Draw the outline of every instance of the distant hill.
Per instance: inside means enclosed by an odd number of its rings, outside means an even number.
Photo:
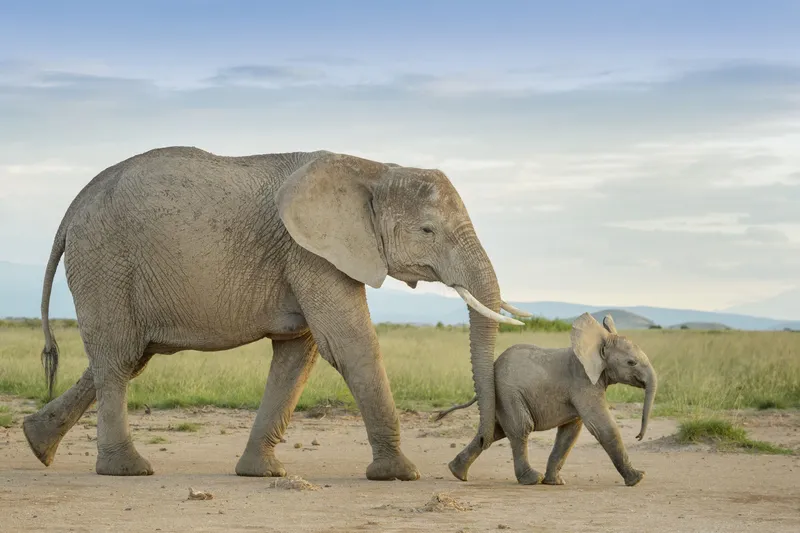
[[[728,330],[732,329],[723,324],[710,322],[688,322],[669,326],[670,329],[682,329],[699,330],[712,331]]]
[[[597,321],[601,323],[606,315],[610,315],[614,321],[615,327],[619,330],[650,329],[650,327],[656,325],[654,322],[644,317],[628,311],[620,309],[607,309],[590,313]],[[571,323],[578,316],[567,319]]]
[[[800,287],[797,287],[766,299],[758,301],[742,304],[725,309],[726,312],[741,314],[761,316],[770,316],[788,321],[800,321]]]
[[[724,312],[713,312],[640,306],[599,306],[551,301],[533,302],[511,301],[513,305],[544,318],[570,320],[585,312],[590,312],[600,321],[607,311],[612,314],[618,329],[642,329],[654,324],[665,328],[686,323],[711,323],[744,330],[767,330],[800,329],[800,321],[782,320]],[[388,322],[432,325],[440,322],[447,325],[468,323],[467,305],[460,298],[387,289],[374,289],[367,287],[367,296],[373,322]],[[0,261],[0,317],[39,317],[44,265],[25,265]],[[74,305],[64,277],[63,265],[60,265],[55,279],[50,308],[50,316],[54,318],[75,318]]]

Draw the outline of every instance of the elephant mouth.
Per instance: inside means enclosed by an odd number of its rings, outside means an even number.
[[[644,389],[647,385],[646,381],[641,378],[637,376],[633,378],[634,384],[636,387]]]

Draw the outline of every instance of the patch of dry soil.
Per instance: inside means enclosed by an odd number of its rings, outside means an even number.
[[[674,420],[653,419],[643,443],[633,439],[639,429],[634,406],[621,406],[616,412],[633,465],[646,471],[645,479],[636,487],[626,487],[605,453],[584,428],[562,472],[567,486],[521,486],[515,482],[508,441],[497,442],[473,464],[468,483],[455,480],[445,466],[470,439],[478,420],[477,409],[455,412],[440,422],[429,422],[427,413],[403,413],[401,420],[403,449],[423,473],[416,482],[371,482],[363,475],[372,455],[360,417],[333,412],[318,420],[296,413],[277,452],[292,477],[284,480],[236,477],[234,470],[238,455],[243,451],[255,412],[213,409],[131,412],[130,421],[138,450],[153,462],[154,476],[130,478],[99,476],[94,473],[96,446],[92,411],[66,436],[52,465],[45,469],[30,452],[20,427],[23,411],[32,409],[30,402],[0,397],[16,413],[14,426],[0,431],[0,529],[5,532],[30,531],[227,531],[391,532],[400,531],[473,532],[505,530],[532,532],[793,532],[800,531],[800,457],[721,453],[703,447],[677,446],[662,438],[675,432]],[[796,448],[800,442],[800,412],[747,413],[741,420],[753,437]],[[555,432],[535,433],[529,442],[532,465],[543,472]],[[183,421],[202,424],[198,432],[178,432],[173,429]],[[212,499],[196,500],[186,498],[189,490],[214,494]],[[315,442],[320,445],[294,447],[294,443]]]

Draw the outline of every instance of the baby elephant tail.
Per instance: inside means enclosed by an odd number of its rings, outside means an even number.
[[[453,411],[466,408],[474,404],[477,400],[477,394],[468,402],[460,405],[456,405],[448,409],[439,412],[436,417],[433,421],[437,421],[440,420]]]

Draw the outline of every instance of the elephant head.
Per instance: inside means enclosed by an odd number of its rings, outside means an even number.
[[[387,275],[404,282],[414,289],[418,281],[440,282],[456,290],[469,306],[471,363],[480,412],[480,434],[486,448],[492,443],[495,421],[495,399],[493,365],[498,322],[523,323],[498,313],[501,308],[520,316],[531,316],[503,302],[493,266],[478,238],[463,202],[453,185],[441,171],[385,164],[347,155],[325,152],[290,175],[275,195],[279,215],[291,237],[302,247],[326,260],[353,279],[376,288],[381,286]]]
[[[646,431],[657,387],[657,375],[644,351],[626,337],[618,334],[612,316],[605,315],[602,326],[588,313],[584,313],[573,322],[571,334],[571,343],[573,351],[583,367],[592,384],[596,384],[602,375],[605,374],[605,385],[620,383],[645,389],[645,397],[640,431],[636,438],[641,441]]]

